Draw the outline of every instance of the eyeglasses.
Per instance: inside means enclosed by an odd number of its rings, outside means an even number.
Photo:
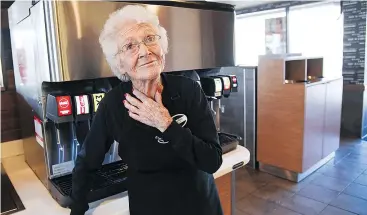
[[[115,56],[121,53],[126,53],[124,54],[132,55],[136,54],[139,50],[140,48],[140,44],[144,43],[147,46],[151,46],[156,45],[161,36],[157,35],[148,35],[140,42],[132,42],[125,45],[120,49],[118,51]]]

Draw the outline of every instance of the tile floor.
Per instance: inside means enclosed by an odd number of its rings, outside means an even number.
[[[304,180],[298,183],[291,182],[250,168],[242,168],[236,172],[236,215],[311,215],[315,214],[326,215],[367,215],[367,142],[356,140],[342,140],[340,147],[337,151],[335,157],[326,164]]]

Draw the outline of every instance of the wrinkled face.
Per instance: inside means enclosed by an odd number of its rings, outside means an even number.
[[[160,45],[160,36],[157,31],[152,25],[144,23],[138,24],[135,22],[129,22],[131,23],[126,23],[119,33],[118,44],[118,53],[115,55],[120,63],[120,69],[121,73],[126,74],[130,77],[131,80],[154,80],[158,78],[164,67],[165,59],[164,53]]]

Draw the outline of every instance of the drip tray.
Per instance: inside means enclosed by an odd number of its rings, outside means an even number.
[[[238,140],[240,140],[240,137],[234,135],[221,132],[219,133],[218,133],[220,145],[222,149],[223,154],[225,154],[236,149],[239,143]]]
[[[25,208],[13,186],[10,180],[3,167],[3,165],[1,165],[1,215],[8,215],[24,210]]]
[[[127,191],[126,181],[127,177],[126,172],[128,168],[126,164],[120,161],[113,163],[104,165],[101,169],[97,171],[93,174],[92,185],[91,190],[88,196],[88,201],[91,202],[99,200],[119,193]],[[69,207],[71,203],[70,196],[69,198],[72,188],[72,174],[52,179],[51,180],[51,194],[56,201],[63,207]]]

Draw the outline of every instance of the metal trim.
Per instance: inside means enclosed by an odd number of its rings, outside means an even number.
[[[235,10],[235,6],[231,4],[225,3],[216,2],[208,1],[124,1],[125,3],[138,4],[147,4],[154,5],[169,6],[186,8],[199,9],[205,9],[210,10],[234,12]],[[115,2],[120,2],[118,1],[112,1]]]
[[[47,35],[47,39],[49,55],[50,68],[50,81],[57,81],[57,82],[62,80],[62,79],[61,75],[64,74],[59,72],[62,71],[62,67],[61,52],[59,48],[60,46],[58,26],[57,11],[57,2],[53,1],[44,1],[44,8],[45,6],[44,12],[45,10],[46,29],[50,29],[46,31]]]
[[[301,181],[313,173],[318,169],[328,162],[330,160],[335,157],[335,152],[334,152],[329,155],[321,160],[313,166],[304,172],[303,173],[299,173],[292,171],[279,168],[268,164],[260,163],[259,168],[259,170],[288,180],[295,182],[299,182]]]

